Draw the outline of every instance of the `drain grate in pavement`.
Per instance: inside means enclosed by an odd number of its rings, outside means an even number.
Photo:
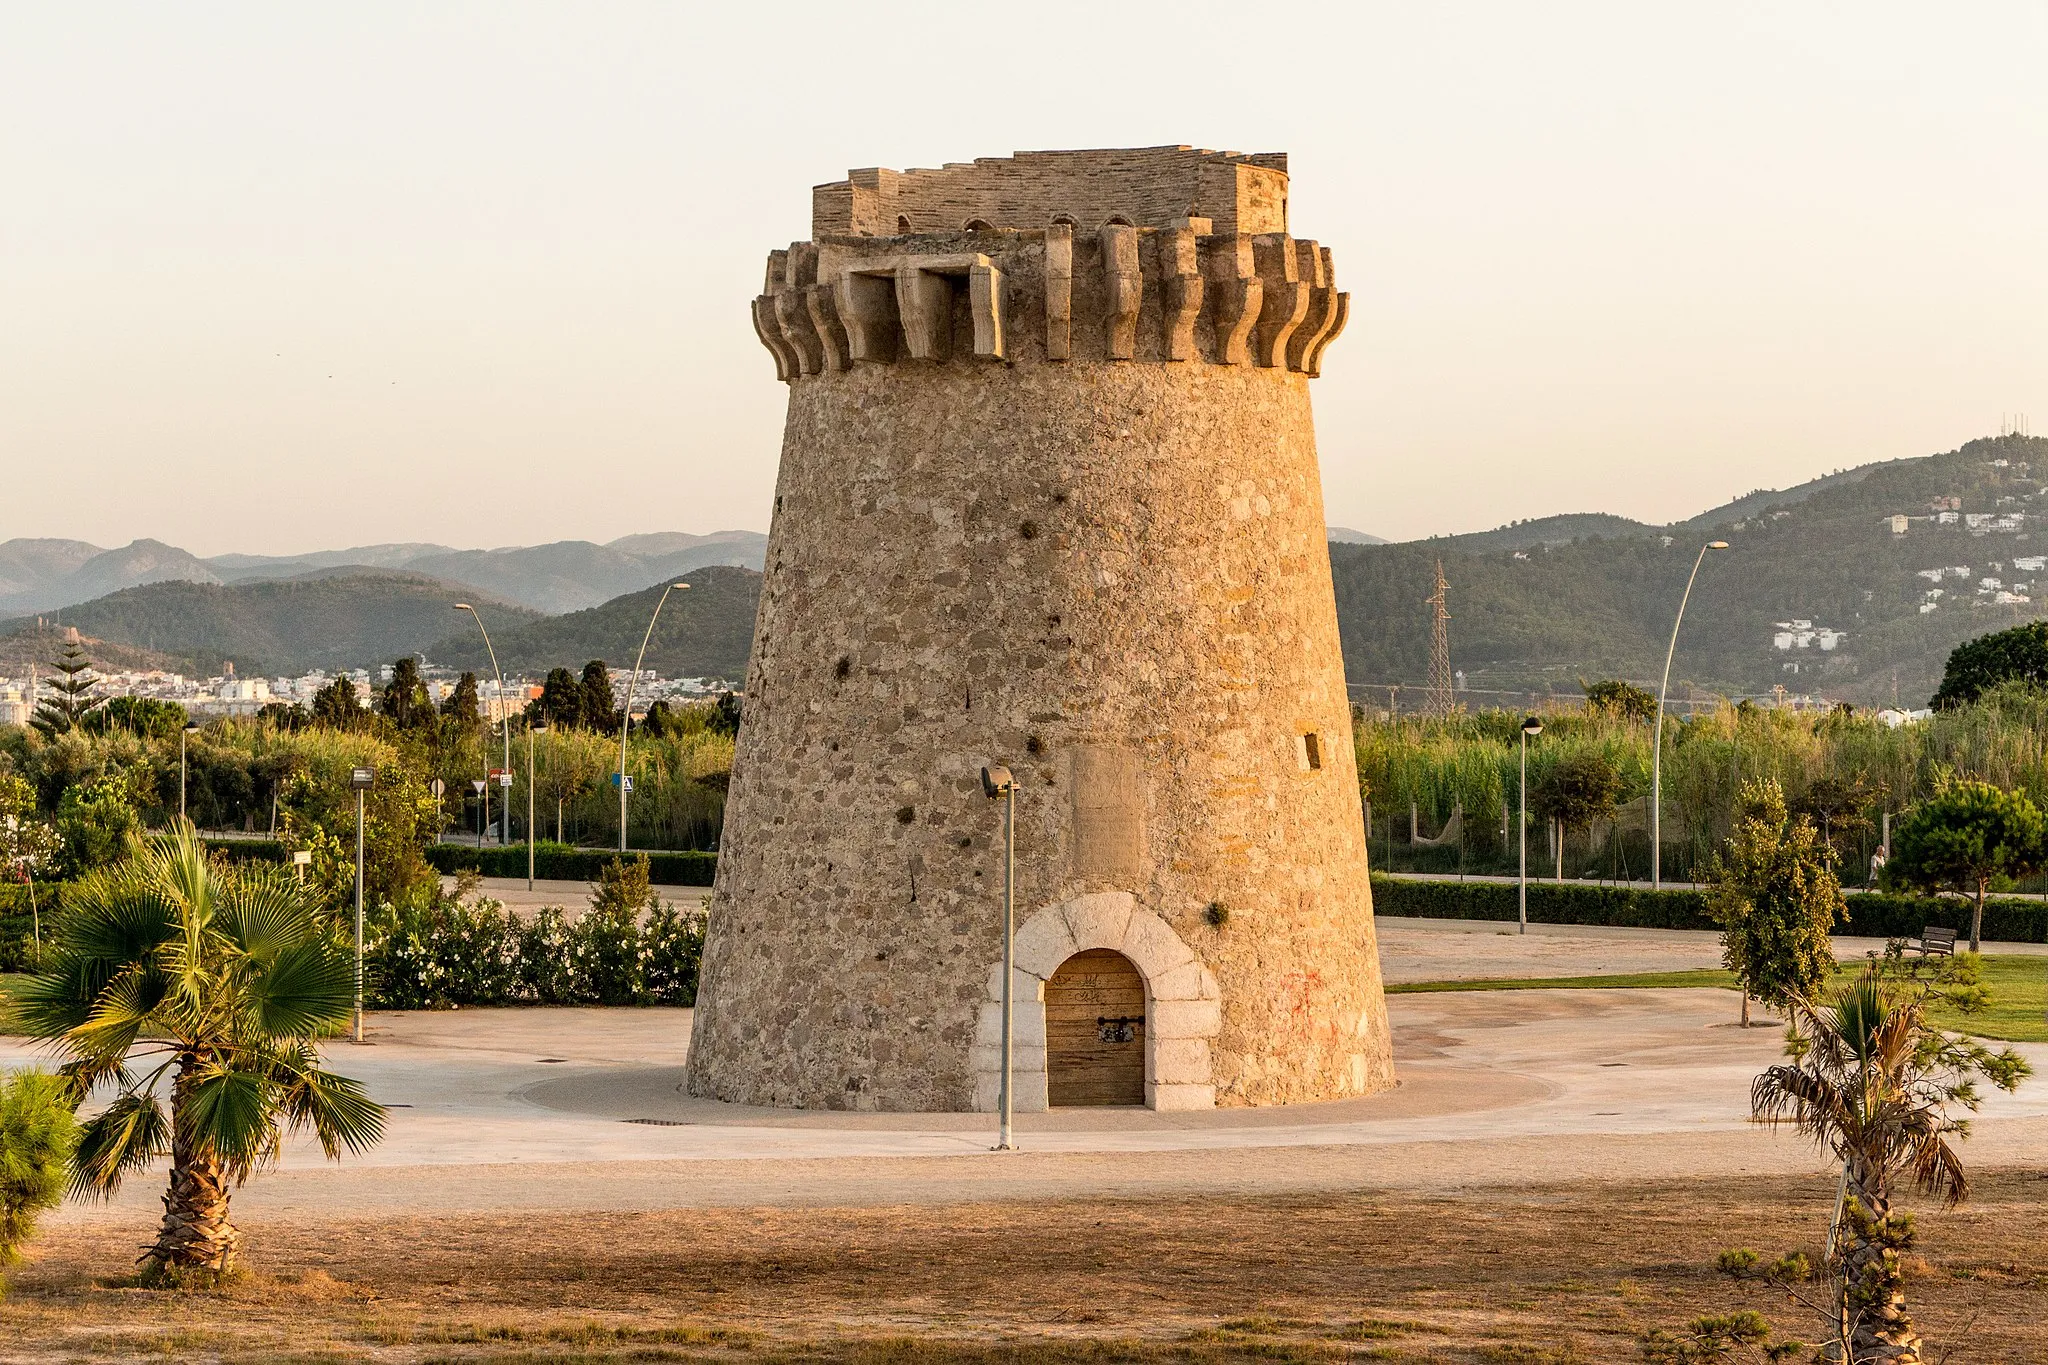
[[[630,1118],[622,1121],[626,1123],[650,1126],[690,1126],[688,1121],[654,1118]]]
[[[545,1064],[566,1063],[568,1059],[556,1057],[538,1058],[537,1062]]]

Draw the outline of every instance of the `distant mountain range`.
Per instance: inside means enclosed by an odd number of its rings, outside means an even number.
[[[1448,578],[1451,656],[1479,704],[1490,689],[1575,691],[1582,678],[1656,679],[1686,576],[1707,539],[1732,542],[1703,566],[1677,653],[1673,681],[1726,693],[1815,692],[1856,701],[1921,703],[1933,691],[1948,651],[1963,639],[2039,616],[2048,592],[2048,440],[2009,436],[1975,441],[1944,454],[1865,465],[1783,490],[1761,490],[1667,527],[1594,512],[1541,518],[1479,532],[1395,544],[1333,526],[1330,551],[1348,678],[1362,700],[1384,685],[1419,687],[1426,681],[1431,633],[1429,597],[1439,559]],[[669,533],[511,549],[462,551],[436,545],[381,545],[287,557],[225,555],[203,560],[150,540],[109,552],[74,541],[18,540],[0,544],[0,604],[22,614],[0,624],[0,673],[46,653],[54,625],[77,625],[101,661],[118,667],[171,666],[210,676],[231,658],[243,674],[294,674],[310,667],[367,666],[417,652],[454,667],[485,667],[481,637],[452,614],[457,599],[482,607],[504,668],[527,673],[599,659],[629,667],[661,585],[688,572],[692,589],[671,598],[649,648],[648,663],[666,675],[744,676],[766,537],[729,531],[708,537]]]
[[[139,540],[115,550],[70,540],[20,539],[0,543],[0,617],[57,612],[122,590],[163,582],[221,585],[334,576],[339,571],[362,569],[403,570],[447,582],[549,615],[589,608],[679,573],[714,564],[760,568],[767,538],[759,532],[734,530],[701,535],[671,532],[627,536],[603,545],[582,541],[486,550],[459,550],[439,544],[383,544],[289,556],[226,554],[204,559],[156,540]]]

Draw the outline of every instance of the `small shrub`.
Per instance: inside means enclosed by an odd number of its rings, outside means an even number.
[[[77,1139],[77,1126],[68,1085],[56,1075],[23,1071],[0,1080],[0,1274],[13,1264],[34,1231],[41,1214],[60,1203],[66,1186],[70,1158]],[[4,1279],[0,1279],[0,1293],[4,1293]]]

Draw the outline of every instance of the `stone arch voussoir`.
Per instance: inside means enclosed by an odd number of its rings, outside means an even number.
[[[1034,912],[1016,931],[1013,994],[1014,1109],[1035,1112],[1047,1108],[1044,984],[1070,956],[1093,949],[1113,949],[1131,961],[1145,982],[1147,1002],[1146,1105],[1157,1110],[1207,1109],[1215,1106],[1209,1042],[1220,1031],[1220,993],[1212,973],[1163,918],[1139,907],[1130,892],[1100,892],[1081,895]],[[974,1050],[975,1110],[989,1112],[997,1108],[1001,1075],[1001,1013],[1002,967],[999,960],[989,970]]]

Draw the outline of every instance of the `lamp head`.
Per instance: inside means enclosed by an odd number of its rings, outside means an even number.
[[[678,582],[671,585],[672,589],[677,590],[685,590],[689,589],[691,585],[687,582]]]
[[[460,611],[474,612],[474,608],[471,604],[464,602],[458,602],[453,605],[453,609]]]
[[[1536,715],[1528,715],[1523,721],[1520,728],[1522,733],[1526,736],[1533,737],[1540,734],[1543,729],[1542,723]]]
[[[1709,543],[1707,548],[1711,550],[1724,550],[1729,548],[1729,543],[1724,541],[1715,541]]]
[[[199,724],[195,722],[188,721],[182,728],[184,733],[189,734],[196,733],[202,728]]]
[[[545,722],[535,722],[529,728],[531,734],[544,734],[549,732],[550,726]]]
[[[980,774],[981,782],[985,795],[992,799],[1013,791],[1015,786],[1015,780],[1009,769],[1005,766],[994,765],[983,767]]]

